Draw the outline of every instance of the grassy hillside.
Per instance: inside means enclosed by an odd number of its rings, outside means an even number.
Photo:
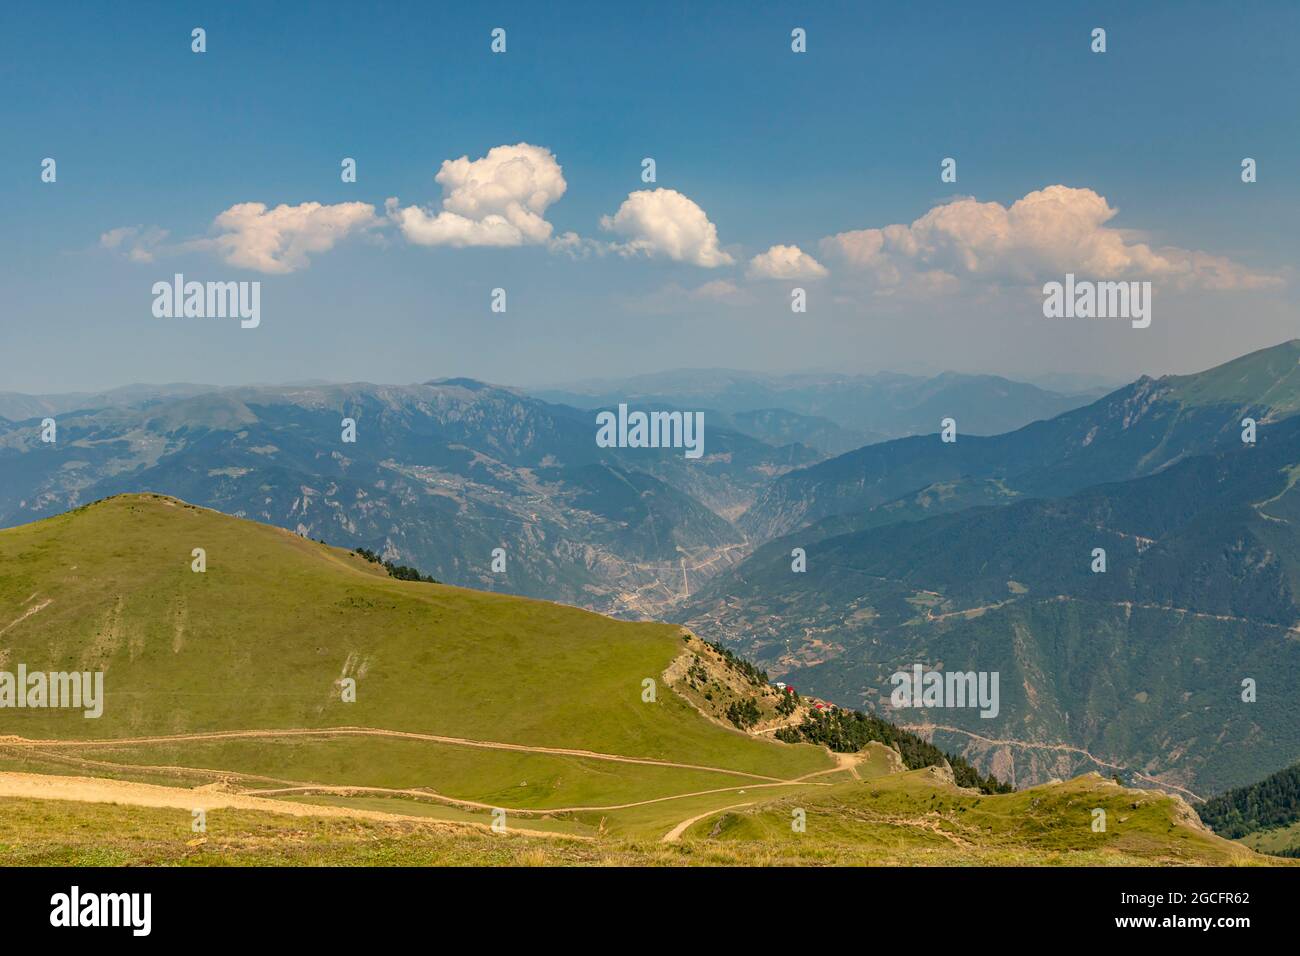
[[[878,854],[897,853],[906,848],[929,860],[944,860],[957,851],[969,854],[968,863],[1061,861],[1073,853],[1093,854],[1100,863],[1110,853],[1122,858],[1224,864],[1251,862],[1253,855],[1193,824],[1194,814],[1186,806],[1152,794],[1137,795],[1094,774],[1009,795],[983,796],[946,784],[930,769],[840,785],[810,797],[784,798],[756,807],[740,808],[693,825],[688,834],[725,843],[748,845],[764,844],[806,853],[811,845],[827,849],[847,845],[875,849]],[[806,830],[796,833],[790,824],[795,810],[803,810]],[[1105,831],[1093,831],[1095,809],[1105,810]]]
[[[906,755],[877,742],[853,754],[773,740],[769,734],[808,712],[780,713],[757,672],[670,625],[619,623],[569,607],[394,578],[361,557],[284,532],[156,495],[118,497],[0,534],[0,670],[103,670],[106,703],[98,721],[69,709],[0,710],[0,863],[293,864],[513,863],[748,864],[793,863],[1127,863],[1256,861],[1252,852],[1205,833],[1176,799],[1111,787],[1115,839],[1091,840],[1077,800],[1057,788],[991,797],[956,787],[946,766],[900,774]],[[778,831],[794,806],[818,825],[795,844]],[[752,695],[759,701],[751,734],[727,722],[734,705]],[[988,822],[946,837],[948,813]],[[738,807],[763,824],[758,834],[731,828]],[[205,835],[190,831],[192,808],[210,812]],[[339,681],[356,680],[356,702],[341,700]],[[207,571],[191,571],[193,548],[206,549]],[[655,682],[654,702],[642,699],[646,679]],[[507,823],[504,836],[488,829],[498,817]],[[1124,812],[1123,801],[1141,803],[1142,814]]]
[[[570,607],[437,585],[398,581],[360,558],[271,527],[223,516],[163,496],[121,496],[0,534],[0,661],[34,670],[103,669],[106,701],[102,719],[91,721],[68,709],[13,710],[5,713],[5,730],[26,737],[131,737],[229,730],[358,726],[559,748],[573,748],[788,777],[825,768],[829,759],[812,747],[787,747],[720,730],[662,685],[661,675],[684,645],[680,629],[668,625],[621,623]],[[356,679],[356,703],[342,703],[338,680]],[[191,571],[192,549],[206,549],[207,572]],[[645,678],[659,684],[655,704],[641,701]]]
[[[1164,797],[1130,791],[1094,778],[1008,795],[984,798],[953,787],[928,770],[891,775],[882,767],[879,774],[800,797],[768,800],[738,807],[753,795],[730,798],[730,807],[707,812],[671,843],[646,835],[615,835],[604,839],[550,838],[514,833],[501,834],[438,820],[305,817],[242,809],[211,810],[206,834],[195,836],[186,809],[0,798],[0,863],[31,865],[523,865],[743,866],[818,865],[1285,865],[1285,861],[1260,855],[1188,823],[1186,808]],[[1107,810],[1106,832],[1092,831],[1093,809]],[[794,810],[804,811],[804,832],[791,828]]]

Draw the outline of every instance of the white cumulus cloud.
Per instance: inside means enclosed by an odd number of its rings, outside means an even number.
[[[625,241],[614,246],[623,255],[643,254],[652,257],[661,256],[707,268],[733,264],[733,258],[719,248],[717,229],[699,205],[686,196],[674,190],[660,188],[631,193],[613,216],[602,216],[601,227],[622,237]]]
[[[546,209],[563,195],[567,187],[561,167],[549,149],[524,143],[494,147],[481,159],[471,160],[466,156],[443,162],[435,178],[444,190],[441,210],[435,211],[416,206],[400,207],[396,199],[388,199],[387,212],[408,241],[422,245],[476,246],[514,246],[546,243],[551,237],[552,225],[543,218]]]
[[[830,274],[822,264],[795,245],[773,245],[765,252],[755,256],[750,260],[746,273],[749,278],[764,279],[798,279],[821,278]]]
[[[1255,271],[1220,256],[1174,247],[1152,248],[1129,232],[1106,225],[1118,211],[1092,189],[1052,185],[1024,196],[1009,206],[963,198],[935,207],[909,225],[898,224],[840,233],[822,240],[821,252],[871,276],[879,286],[951,291],[968,281],[1029,285],[1068,272],[1098,278],[1168,279],[1181,286],[1214,289],[1249,289],[1280,284],[1280,278]]]
[[[309,255],[327,251],[354,231],[370,228],[379,222],[373,206],[358,201],[329,205],[309,201],[295,206],[283,204],[269,209],[264,203],[248,202],[234,205],[218,215],[214,221],[215,238],[186,242],[188,248],[214,248],[229,265],[275,274],[284,274],[305,268],[310,264]]]

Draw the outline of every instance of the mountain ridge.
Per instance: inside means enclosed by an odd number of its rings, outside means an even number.
[[[986,437],[963,434],[959,409],[950,412],[957,422],[957,440],[945,444],[936,434],[898,439],[870,446],[808,466],[777,479],[742,520],[741,527],[753,537],[766,540],[834,515],[870,508],[933,483],[968,478],[998,478],[1020,493],[1056,496],[1103,482],[1138,477],[1166,467],[1184,456],[1219,447],[1239,438],[1241,416],[1249,415],[1265,422],[1274,410],[1290,416],[1300,409],[1300,375],[1292,376],[1300,354],[1300,340],[1291,340],[1189,376],[1143,377],[1087,405],[999,436]],[[1293,382],[1292,390],[1279,394],[1271,390],[1283,382]],[[1243,381],[1257,387],[1256,398],[1243,391]],[[1271,394],[1273,405],[1262,401]]]

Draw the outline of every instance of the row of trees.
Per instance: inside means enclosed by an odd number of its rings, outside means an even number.
[[[947,763],[952,769],[957,786],[975,788],[986,794],[1013,792],[1014,788],[992,776],[984,776],[963,758],[946,753],[918,736],[872,714],[846,710],[832,705],[826,709],[812,712],[799,726],[779,729],[775,736],[788,743],[809,742],[823,745],[836,752],[856,752],[873,741],[893,747],[899,752],[906,767],[911,770]]]
[[[354,548],[354,553],[372,563],[380,565],[385,568],[390,576],[400,580],[439,584],[440,582],[430,576],[424,575],[416,568],[404,565],[397,565],[390,561],[382,559],[380,555],[369,549],[362,547]]]

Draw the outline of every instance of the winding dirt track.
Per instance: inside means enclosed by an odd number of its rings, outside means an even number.
[[[633,764],[667,767],[718,773],[777,783],[789,782],[774,777],[736,770],[645,758],[640,758],[575,749],[542,747],[372,728],[338,727],[334,728],[298,728],[213,732],[207,733],[82,740],[66,739],[39,740],[12,736],[0,736],[0,746],[42,748],[81,747],[110,747],[218,740],[293,737],[375,736],[417,740],[469,747],[566,756]]]
[[[0,771],[0,797],[116,804],[189,810],[234,809],[258,811],[298,817],[358,818],[387,822],[417,823],[448,832],[467,827],[491,832],[490,824],[469,821],[441,821],[422,816],[399,814],[353,808],[323,806],[273,800],[246,794],[233,794],[216,791],[162,786],[101,778],[59,776]],[[513,832],[526,835],[565,839],[591,840],[591,837],[528,829],[512,828]]]
[[[361,786],[303,784],[299,786],[245,791],[250,796],[265,796],[296,794],[309,795],[315,793],[350,795],[366,793],[434,799],[438,801],[478,809],[504,809],[510,815],[541,816],[553,814],[621,810],[693,797],[722,793],[792,786],[830,786],[826,784],[804,784],[801,779],[787,782],[756,784],[675,794],[615,805],[548,808],[503,808],[497,805],[449,797],[425,789],[395,789]]]
[[[22,748],[55,758],[58,749],[109,748],[217,740],[304,737],[376,736],[420,740],[452,745],[553,755],[710,772],[759,780],[764,782],[675,794],[615,805],[548,808],[512,808],[444,795],[427,788],[404,789],[291,781],[206,768],[149,766],[64,758],[83,765],[146,772],[170,772],[208,776],[218,779],[278,784],[231,794],[86,777],[52,777],[34,774],[0,773],[0,796],[21,796],[191,808],[223,806],[321,816],[356,816],[367,818],[428,822],[428,818],[336,807],[321,808],[267,799],[272,796],[323,794],[346,795],[371,794],[421,799],[477,810],[503,809],[509,814],[526,817],[565,813],[610,811],[728,792],[792,786],[831,786],[810,779],[848,769],[857,777],[854,755],[836,754],[836,766],[787,780],[737,770],[572,749],[532,746],[372,728],[341,727],[333,728],[295,728],[98,739],[35,739],[0,735],[0,749]],[[678,824],[662,840],[674,843],[693,822],[732,807],[711,810]],[[550,833],[515,829],[516,832],[554,836]],[[197,793],[207,802],[195,802]]]
[[[712,815],[752,805],[753,801],[710,810],[681,822],[662,837],[660,842],[667,843],[677,842],[681,836],[691,825]]]

